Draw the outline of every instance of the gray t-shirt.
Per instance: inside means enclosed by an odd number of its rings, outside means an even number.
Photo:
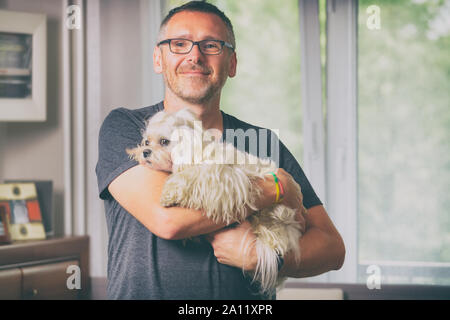
[[[135,147],[142,140],[141,133],[146,121],[157,112],[163,110],[163,102],[156,105],[135,110],[121,108],[113,110],[105,119],[101,127],[99,137],[99,157],[96,169],[100,198],[104,200],[109,241],[108,240],[107,295],[110,299],[233,299],[263,299],[268,298],[257,294],[258,290],[249,277],[244,276],[241,269],[218,263],[211,246],[206,240],[199,243],[188,242],[185,246],[180,240],[165,240],[154,235],[120,205],[109,193],[108,186],[118,175],[138,164],[130,159],[124,150]],[[275,146],[279,141],[279,156],[273,157],[277,164],[291,174],[300,185],[304,196],[304,204],[306,208],[322,204],[315,193],[296,160],[280,141],[276,140]],[[257,130],[262,129],[239,120],[234,117],[222,112],[224,131],[223,139],[227,140],[229,129]],[[269,131],[268,135],[261,135],[260,140],[265,139],[269,146],[266,154],[271,155],[270,141],[276,136]],[[237,144],[237,139],[231,139],[239,149],[243,149],[242,144]],[[245,146],[248,150],[248,142]],[[260,147],[265,143],[259,143]]]

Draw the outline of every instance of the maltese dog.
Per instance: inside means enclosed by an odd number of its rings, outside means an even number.
[[[277,170],[275,163],[269,159],[262,159],[248,153],[240,151],[231,144],[220,141],[221,132],[214,129],[204,130],[193,112],[188,109],[183,109],[174,113],[161,111],[151,117],[146,126],[141,144],[135,148],[126,150],[130,156],[142,165],[171,173],[162,189],[161,206],[177,206],[200,210],[209,218],[217,223],[224,222],[228,224],[248,220],[256,237],[256,241],[251,245],[256,247],[257,265],[253,273],[253,280],[259,282],[262,293],[272,293],[285,279],[278,276],[279,261],[288,252],[292,251],[298,263],[300,259],[299,239],[302,234],[302,228],[296,218],[296,210],[278,202],[264,209],[256,209],[255,202],[262,193],[256,183],[257,179],[263,179]],[[247,207],[256,212],[248,217]],[[243,248],[245,254],[250,248],[249,244]]]

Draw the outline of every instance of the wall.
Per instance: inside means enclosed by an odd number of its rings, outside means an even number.
[[[61,24],[62,0],[37,0],[33,1],[25,0],[0,0],[0,9],[34,13],[41,13],[47,15],[47,51],[48,55],[47,66],[47,121],[39,123],[2,123],[0,131],[0,180],[7,179],[22,179],[53,180],[54,196],[55,230],[58,235],[63,233],[64,184],[63,167],[64,156],[62,152],[63,148],[62,103],[61,85],[62,79],[61,59],[62,55]]]
[[[124,107],[135,108],[141,105],[141,75],[140,64],[135,62],[141,62],[139,0],[128,1],[118,0],[104,0],[100,2],[100,12],[101,74],[101,100],[103,115],[106,116],[109,111],[117,107]]]
[[[63,23],[64,1],[58,0],[0,0],[0,9],[7,10],[46,14],[48,19],[47,30],[47,50],[48,54],[47,81],[47,121],[40,123],[0,123],[0,180],[9,179],[52,180],[54,184],[54,206],[56,235],[85,234],[90,235],[90,272],[93,277],[106,277],[107,235],[103,204],[98,195],[95,167],[98,156],[97,140],[99,128],[104,119],[111,110],[118,107],[137,108],[150,105],[161,100],[163,93],[162,77],[154,74],[152,67],[152,54],[161,12],[161,1],[147,0],[92,0],[75,2],[84,5],[84,23],[81,30],[68,31],[73,37],[76,32],[84,31],[84,48],[82,52],[84,64],[84,88],[80,91],[74,91],[74,87],[68,88],[77,99],[83,99],[84,103],[80,105],[73,104],[69,122],[71,122],[71,147],[72,153],[83,153],[80,157],[64,154],[65,124],[64,101],[71,101],[64,94],[63,80],[71,79],[71,75],[63,73],[64,60],[63,56],[64,34],[66,30]],[[78,110],[75,106],[83,108],[84,118],[80,120]],[[72,161],[65,177],[65,164]],[[75,62],[79,53],[75,51],[71,53]],[[78,159],[84,159],[84,165],[79,166]],[[69,199],[71,203],[64,204],[64,196]],[[69,67],[66,72],[75,72],[79,69],[74,70]],[[80,181],[83,181],[82,188],[78,188]],[[80,127],[83,133],[79,134]]]
[[[152,25],[154,19],[158,19],[160,12],[152,12],[162,7],[153,0],[100,0],[100,50],[101,72],[101,105],[103,117],[107,115],[111,110],[118,107],[137,108],[153,104],[161,100],[163,91],[162,79],[154,74],[152,63],[153,46],[156,41],[156,31]],[[159,84],[150,83],[154,78],[159,79]],[[151,80],[147,77],[150,73]]]

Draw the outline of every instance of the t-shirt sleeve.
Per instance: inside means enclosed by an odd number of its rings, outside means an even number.
[[[299,164],[295,158],[281,141],[279,141],[280,145],[280,167],[287,171],[290,175],[291,174],[295,181],[300,185],[303,196],[303,203],[304,207],[308,209],[314,206],[318,205],[322,205],[322,203],[316,194],[314,190]]]
[[[104,200],[109,199],[111,195],[108,190],[109,184],[118,176],[125,171],[138,164],[135,160],[130,159],[126,151],[127,148],[134,148],[141,142],[142,138],[141,132],[145,125],[143,121],[140,121],[131,114],[129,110],[121,108],[112,111],[105,119],[100,129],[98,144],[98,161],[96,167],[96,171],[99,193],[99,197]]]

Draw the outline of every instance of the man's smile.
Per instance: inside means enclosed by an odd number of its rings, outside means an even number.
[[[196,71],[186,71],[184,72],[180,72],[179,74],[187,75],[200,76],[207,76],[210,74],[206,72]]]
[[[195,65],[184,65],[177,69],[179,74],[189,75],[193,75],[206,76],[210,74],[211,74],[211,70],[205,66]]]

